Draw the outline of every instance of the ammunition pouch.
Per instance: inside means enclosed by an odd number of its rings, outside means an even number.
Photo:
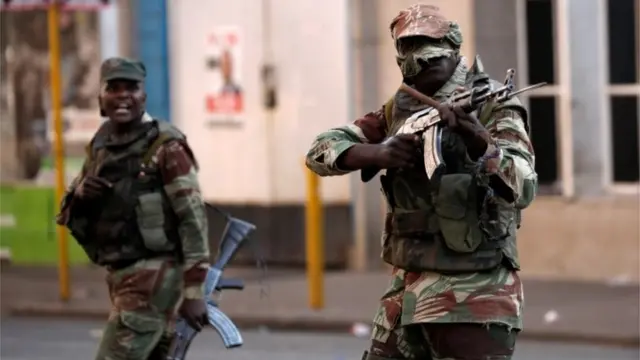
[[[168,201],[165,197],[163,193],[156,192],[144,194],[139,196],[138,206],[136,206],[136,222],[145,248],[155,252],[173,251],[176,247],[178,236],[177,232],[171,236],[168,231],[174,232],[176,228],[169,225],[174,223],[172,220],[173,216],[167,216],[174,214],[169,213],[165,208]],[[171,237],[174,241],[170,240]]]
[[[437,193],[434,197],[434,205],[440,230],[446,245],[451,251],[462,253],[474,253],[485,239],[480,229],[477,208],[477,188],[474,177],[469,174],[460,173],[442,175]]]

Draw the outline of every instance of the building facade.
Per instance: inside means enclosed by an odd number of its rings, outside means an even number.
[[[272,263],[302,263],[304,259],[304,212],[305,190],[302,157],[315,132],[345,123],[366,112],[377,109],[392,95],[400,82],[388,25],[400,9],[413,4],[416,0],[336,0],[322,4],[309,0],[250,0],[194,2],[167,1],[165,11],[140,12],[135,0],[123,3],[123,14],[134,20],[147,21],[132,27],[139,40],[124,47],[134,54],[148,54],[144,61],[161,61],[152,64],[150,77],[158,76],[171,86],[170,105],[160,93],[153,104],[187,132],[199,157],[204,158],[202,174],[207,200],[224,206],[258,224],[262,241]],[[460,24],[465,38],[463,53],[470,58],[478,53],[492,76],[501,80],[508,68],[516,68],[518,87],[546,80],[549,85],[520,97],[530,109],[541,196],[525,213],[520,245],[525,273],[537,276],[592,279],[625,276],[637,280],[639,271],[638,227],[639,133],[639,0],[430,0]],[[377,183],[363,185],[355,176],[323,180],[322,193],[325,203],[327,261],[334,265],[362,269],[382,267],[378,257],[383,207]],[[242,54],[238,64],[245,96],[244,121],[234,126],[209,126],[203,103],[207,91],[205,58],[209,56],[205,39],[220,26],[234,28],[242,38]],[[144,50],[152,43],[142,40],[154,30],[149,13],[166,22],[166,57],[161,50]]]

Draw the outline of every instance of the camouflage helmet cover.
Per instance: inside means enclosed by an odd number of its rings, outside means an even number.
[[[391,21],[390,29],[393,40],[397,42],[399,40],[406,37],[417,36],[425,36],[437,40],[444,39],[449,41],[454,48],[459,48],[462,42],[462,38],[457,24],[446,19],[437,6],[422,4],[415,4],[399,12],[400,13]]]

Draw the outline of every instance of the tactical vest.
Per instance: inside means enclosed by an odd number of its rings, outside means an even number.
[[[388,208],[382,240],[382,257],[385,262],[409,271],[435,271],[443,273],[458,273],[488,270],[501,265],[518,270],[519,266],[516,243],[516,231],[520,224],[520,210],[511,204],[487,196],[490,189],[487,184],[481,184],[475,174],[476,164],[467,159],[465,143],[458,135],[444,128],[442,133],[441,148],[446,167],[443,172],[436,174],[431,180],[427,176],[422,161],[413,169],[389,170],[381,176],[382,190],[388,204]],[[385,108],[387,115],[389,136],[394,135],[409,117],[416,111],[414,106],[406,106],[407,101],[406,94],[398,92]],[[516,98],[500,105],[488,104],[478,111],[480,119],[486,123],[492,111],[499,107],[514,107],[526,117],[526,113]],[[499,84],[490,80],[487,75],[470,73],[467,77],[467,88],[484,81]]]
[[[101,177],[111,182],[114,186],[99,199],[82,204],[71,214],[68,225],[72,234],[91,260],[97,264],[117,267],[129,264],[141,259],[165,255],[180,256],[179,238],[176,216],[164,191],[155,153],[161,145],[171,140],[180,140],[186,147],[185,136],[168,122],[153,120],[143,124],[132,139],[124,143],[111,142],[106,123],[100,128],[87,147],[87,157],[86,164],[87,174]]]

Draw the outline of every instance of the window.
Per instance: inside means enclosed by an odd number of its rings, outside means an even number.
[[[636,182],[639,180],[640,168],[640,162],[638,136],[638,114],[639,110],[638,101],[638,96],[622,95],[612,95],[610,101],[612,128],[611,133],[614,141],[612,141],[613,172],[612,177],[615,182]]]
[[[640,147],[639,143],[640,85],[640,54],[640,34],[639,15],[640,9],[639,0],[607,0],[609,79],[608,93],[611,111],[611,133],[612,179],[614,183],[637,183],[640,179]]]
[[[531,132],[531,138],[536,154],[536,170],[538,174],[540,187],[540,193],[556,193],[557,187],[561,178],[560,174],[559,127],[558,119],[559,97],[558,54],[555,36],[555,21],[554,12],[555,0],[516,0],[518,31],[518,88],[541,82],[548,82],[547,86],[522,94],[521,99],[527,106],[530,112]]]
[[[536,170],[540,184],[553,184],[558,178],[558,169],[556,135],[556,101],[555,96],[532,96],[529,102],[529,106],[530,118],[536,120],[531,122],[531,138],[536,154]]]
[[[541,82],[547,82],[552,85],[555,84],[555,63],[554,34],[552,0],[528,0],[526,3],[526,29],[527,53],[527,71],[529,83],[533,84]]]
[[[638,76],[637,55],[639,50],[636,28],[637,17],[636,0],[608,0],[608,12],[607,16],[608,30],[609,76],[610,84],[614,85],[625,84],[632,84],[637,83]]]

